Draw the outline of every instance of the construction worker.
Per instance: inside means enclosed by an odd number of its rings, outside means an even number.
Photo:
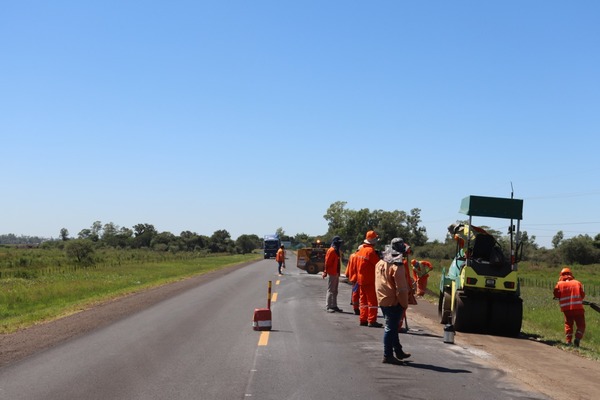
[[[375,231],[371,230],[366,233],[362,248],[356,254],[357,259],[358,283],[360,287],[359,308],[360,308],[359,319],[360,325],[379,328],[384,326],[377,321],[378,306],[375,285],[375,265],[379,262],[380,258],[374,247],[379,238]]]
[[[428,261],[423,260],[419,261],[415,259],[411,259],[411,264],[413,272],[413,278],[416,283],[417,288],[416,293],[417,296],[424,296],[426,291],[429,272],[433,269],[432,264]]]
[[[278,264],[278,274],[282,276],[282,268],[285,268],[285,249],[284,245],[281,245],[277,252],[275,257],[276,261]]]
[[[383,363],[396,364],[401,364],[401,360],[410,357],[410,354],[404,352],[400,343],[398,332],[399,322],[408,305],[408,296],[410,288],[406,278],[403,262],[403,256],[395,244],[393,238],[392,245],[384,254],[383,259],[376,264],[375,273],[375,284],[378,303],[381,309],[385,319],[385,325],[383,338],[384,348],[384,352]]]
[[[349,283],[352,285],[351,300],[350,304],[352,305],[355,315],[360,315],[360,310],[359,306],[360,302],[360,286],[358,283],[358,277],[357,262],[358,260],[356,256],[358,252],[362,247],[362,245],[359,245],[357,251],[349,256],[349,258],[345,273]]]
[[[340,248],[343,241],[339,236],[334,236],[330,246],[325,255],[325,268],[323,272],[323,279],[328,278],[328,285],[326,299],[326,311],[330,313],[336,312],[340,312],[344,311],[337,306],[337,299],[339,283],[339,279],[341,271],[341,253]]]
[[[573,337],[573,328],[575,323],[576,329],[574,343],[575,347],[579,347],[580,341],[583,337],[585,332],[585,313],[583,305],[583,300],[585,297],[584,288],[582,284],[574,278],[570,268],[566,267],[560,271],[559,280],[556,285],[553,292],[555,298],[559,299],[560,308],[564,315],[564,326],[567,345],[571,345]]]
[[[473,242],[477,234],[482,234],[489,235],[489,233],[483,229],[472,225],[466,225],[461,223],[459,224],[451,224],[448,228],[449,233],[452,238],[457,241],[461,250],[464,248],[468,241]]]

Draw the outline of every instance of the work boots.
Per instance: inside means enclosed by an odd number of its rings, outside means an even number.
[[[574,345],[575,347],[579,347],[580,345],[580,339],[576,338],[574,341]]]
[[[411,355],[410,353],[406,353],[402,350],[401,350],[397,352],[396,353],[396,357],[401,360],[411,357]]]
[[[381,363],[387,364],[400,365],[404,365],[404,363],[400,360],[392,356],[393,357],[385,357],[385,355]]]

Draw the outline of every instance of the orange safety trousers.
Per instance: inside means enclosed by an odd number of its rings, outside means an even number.
[[[576,326],[575,339],[582,339],[585,332],[586,325],[585,320],[585,315],[583,310],[565,310],[564,312],[565,322],[564,324],[565,328],[566,343],[571,343],[573,336],[573,329],[574,325]]]
[[[378,305],[375,284],[370,284],[366,285],[362,284],[364,285],[360,285],[360,322],[363,323],[365,322],[372,323],[377,321]]]
[[[416,295],[419,296],[424,296],[426,292],[427,284],[428,279],[429,275],[425,275],[417,279],[417,291]]]

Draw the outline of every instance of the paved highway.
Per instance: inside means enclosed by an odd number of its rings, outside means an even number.
[[[382,364],[382,328],[360,327],[349,305],[350,285],[340,284],[339,304],[345,312],[329,314],[324,311],[326,283],[319,275],[309,275],[295,268],[295,258],[290,254],[284,276],[278,276],[275,260],[263,260],[236,270],[101,329],[0,369],[0,399],[12,400],[153,399],[339,399],[474,399],[548,399],[543,395],[534,393],[486,362],[484,357],[454,345],[444,344],[442,326],[435,332],[410,320],[411,333],[400,335],[405,351],[414,354],[404,366]],[[268,280],[273,281],[272,330],[260,332],[252,330],[254,308],[266,307]]]

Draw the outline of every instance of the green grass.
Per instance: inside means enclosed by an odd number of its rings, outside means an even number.
[[[557,281],[561,267],[552,267],[536,265],[530,265],[526,262],[519,264],[519,277],[525,280],[526,284],[521,287],[521,296],[523,300],[523,322],[521,332],[525,336],[572,352],[576,352],[585,357],[596,360],[600,360],[600,314],[589,307],[585,306],[586,318],[586,332],[580,348],[565,347],[564,318],[557,301],[553,299],[553,288]],[[588,265],[586,266],[572,266],[571,268],[576,278],[582,282],[586,289],[586,300],[600,304],[600,293],[598,289],[600,285],[599,265]],[[438,300],[440,276],[442,267],[448,268],[449,260],[433,261],[434,268],[428,281],[428,290],[436,295],[428,295],[427,299],[437,304]]]
[[[76,312],[93,304],[113,298],[170,282],[259,258],[260,254],[248,254],[246,255],[230,255],[194,257],[186,257],[162,255],[163,260],[148,260],[142,263],[136,256],[127,260],[119,259],[119,262],[107,262],[103,265],[88,268],[68,269],[64,272],[54,269],[52,273],[36,274],[34,278],[14,278],[0,279],[0,333],[10,333],[39,322],[53,319]]]

